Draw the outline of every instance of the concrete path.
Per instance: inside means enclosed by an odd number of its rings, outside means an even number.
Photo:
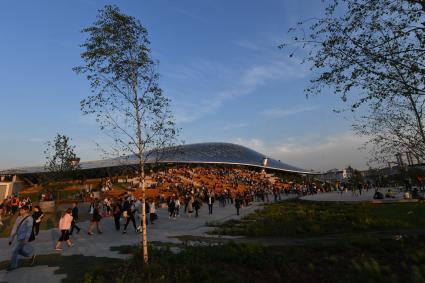
[[[0,282],[21,283],[43,282],[50,283],[60,283],[62,279],[66,278],[66,274],[53,274],[60,267],[38,266],[32,267],[25,267],[18,269],[20,270],[9,273],[5,270],[0,270]]]
[[[34,248],[37,254],[48,254],[59,253],[65,256],[79,254],[87,256],[91,256],[117,258],[125,258],[129,255],[118,254],[120,253],[109,249],[114,246],[133,245],[141,242],[141,235],[135,232],[132,226],[128,226],[127,234],[123,234],[115,230],[113,218],[110,217],[102,219],[101,224],[103,231],[100,235],[96,233],[92,236],[87,235],[89,221],[78,223],[82,230],[79,234],[73,234],[71,237],[75,247],[69,248],[63,245],[63,251],[57,252],[53,250],[54,245],[59,237],[59,233],[58,229],[52,229],[45,231],[41,231],[36,240],[31,244]],[[148,225],[148,241],[154,241],[176,243],[182,243],[175,236],[187,235],[196,236],[206,236],[206,232],[213,228],[205,226],[206,222],[223,222],[232,219],[238,219],[256,210],[262,203],[255,203],[247,207],[241,208],[241,215],[237,217],[235,206],[230,204],[223,208],[218,206],[218,201],[214,206],[213,214],[209,216],[207,204],[201,208],[198,219],[194,217],[190,218],[182,212],[180,217],[174,220],[168,218],[168,213],[166,209],[158,209],[158,218],[154,225]],[[40,266],[36,266],[31,268],[20,268],[11,272],[0,271],[0,282],[25,282],[38,283],[59,282],[63,275],[53,275],[55,267]],[[0,262],[9,260],[13,246],[8,246],[8,238],[0,238]]]
[[[354,195],[351,191],[342,193],[338,192],[320,193],[312,195],[304,196],[299,199],[310,201],[322,201],[327,202],[325,201],[334,202],[352,202],[369,201],[373,201],[373,196],[375,192],[373,189],[368,191],[362,191],[362,193],[360,196],[358,193]],[[398,192],[395,193],[396,198],[392,199],[384,199],[387,200],[399,200],[403,198],[403,194]],[[382,190],[383,193],[386,190]]]

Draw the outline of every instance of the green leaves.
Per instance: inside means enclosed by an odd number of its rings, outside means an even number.
[[[84,50],[81,54],[84,64],[73,69],[76,73],[85,75],[90,84],[93,94],[81,101],[80,105],[84,114],[93,114],[100,128],[115,143],[113,153],[120,156],[133,154],[144,160],[143,153],[151,149],[157,149],[159,144],[163,147],[172,145],[175,140],[177,131],[175,127],[174,119],[170,110],[170,101],[164,95],[158,83],[159,75],[156,70],[157,63],[151,56],[148,35],[147,31],[138,19],[122,13],[117,6],[106,5],[99,13],[95,22],[90,26],[81,31],[88,36],[81,46]]]
[[[363,0],[328,0],[323,17],[299,23],[290,31],[294,45],[307,49],[304,61],[309,63],[314,74],[310,85],[305,91],[307,95],[329,92],[329,88],[345,102],[351,103],[347,110],[355,111],[362,110],[368,113],[367,118],[356,121],[355,128],[367,128],[366,135],[377,148],[399,152],[411,151],[423,156],[425,152],[425,129],[424,125],[425,101],[425,30],[424,21],[425,13],[423,1]],[[281,49],[292,44],[282,44]],[[293,56],[293,51],[289,50],[289,57]],[[384,112],[389,114],[383,120]]]
[[[49,172],[53,179],[57,181],[66,179],[72,177],[72,172],[74,172],[80,168],[78,162],[73,162],[78,160],[75,150],[75,146],[70,145],[71,140],[68,136],[64,135],[58,133],[53,140],[46,143],[46,148],[44,151],[46,162],[45,167]]]

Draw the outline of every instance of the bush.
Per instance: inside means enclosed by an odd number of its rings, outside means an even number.
[[[353,241],[337,242],[331,245],[323,245],[317,244],[309,246],[285,247],[266,247],[259,245],[230,243],[218,246],[188,246],[179,254],[174,254],[167,248],[150,248],[150,261],[148,265],[144,264],[141,250],[137,249],[132,258],[125,262],[120,269],[111,271],[106,268],[101,274],[107,279],[114,273],[115,278],[112,282],[162,282],[166,283],[217,282],[309,282],[425,282],[425,240],[420,237],[409,237],[399,241],[391,240],[382,240],[365,238]],[[100,280],[97,274],[91,274],[90,281]]]

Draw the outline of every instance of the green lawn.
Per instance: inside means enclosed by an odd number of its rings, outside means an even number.
[[[297,200],[291,200],[267,205],[239,221],[235,220],[231,220],[220,225],[211,233],[215,234],[242,235],[253,237],[282,237],[305,236],[314,236],[332,233],[355,233],[369,231],[392,231],[410,229],[425,229],[425,203],[399,203],[383,204],[361,203],[325,203],[309,202]]]
[[[142,261],[143,257],[140,250],[136,251],[131,259],[126,261],[114,270],[107,267],[90,273],[86,278],[90,278],[91,282],[165,282],[186,283],[211,282],[228,283],[269,282],[369,282],[425,282],[425,240],[421,237],[407,237],[398,241],[394,240],[363,239],[355,241],[336,242],[331,245],[311,245],[292,247],[266,247],[259,245],[229,243],[217,246],[188,246],[178,254],[173,253],[168,249],[150,249],[150,264],[146,267]]]
[[[175,246],[157,243],[149,248],[150,264],[144,265],[140,247],[126,246],[111,248],[122,253],[134,253],[129,260],[121,260],[80,256],[69,256],[49,255],[37,257],[37,265],[60,266],[58,273],[68,274],[68,278],[62,282],[82,282],[86,283],[117,282],[193,283],[204,282],[234,283],[267,282],[389,282],[425,282],[425,270],[424,203],[410,203],[375,205],[367,203],[348,204],[328,203],[313,203],[294,200],[268,205],[240,221],[232,221],[218,227],[216,233],[239,233],[253,237],[258,236],[257,240],[266,241],[268,236],[278,240],[274,246],[241,243],[208,241],[201,237],[194,239],[189,235],[179,237],[184,243]],[[404,231],[408,229],[416,229],[419,235],[403,236],[399,239],[384,238],[374,235],[363,233],[377,230]],[[304,239],[302,244],[292,245],[281,245],[279,236],[289,239],[303,239],[304,236],[319,239],[313,243]],[[336,233],[354,233],[360,237],[339,237],[329,241],[320,241],[322,236]],[[197,240],[201,245],[195,246],[188,243]],[[2,262],[0,268],[5,268],[8,262]]]

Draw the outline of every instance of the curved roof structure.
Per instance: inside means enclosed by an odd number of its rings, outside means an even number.
[[[235,165],[239,165],[263,168],[264,158],[267,158],[267,168],[275,170],[305,174],[312,174],[312,172],[278,161],[256,151],[240,145],[229,143],[212,142],[210,143],[203,143],[191,144],[167,148],[160,152],[156,151],[151,151],[146,154],[147,164],[162,163],[197,164],[212,164]],[[135,165],[138,161],[134,155],[128,157],[124,157],[95,161],[83,162],[79,163],[82,170],[86,170],[131,165]],[[34,174],[46,172],[43,166],[31,167],[19,168],[2,171],[0,171],[0,175],[7,175]]]

